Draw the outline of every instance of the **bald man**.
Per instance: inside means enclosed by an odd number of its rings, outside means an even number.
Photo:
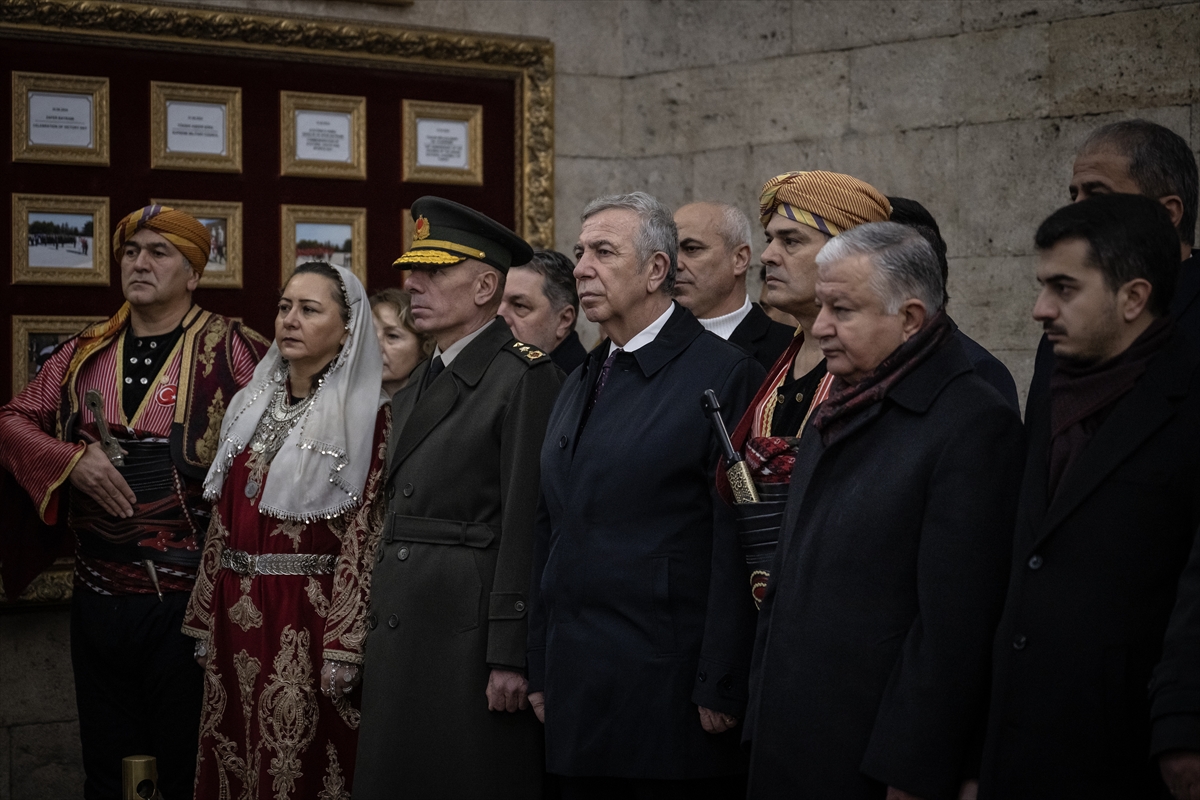
[[[704,328],[736,345],[751,355],[766,369],[770,368],[792,341],[793,329],[774,321],[756,304],[750,302],[746,289],[746,277],[751,258],[751,225],[745,214],[732,205],[713,202],[699,202],[683,206],[675,212],[674,217],[679,234],[678,273],[676,288],[676,300],[692,312]]]

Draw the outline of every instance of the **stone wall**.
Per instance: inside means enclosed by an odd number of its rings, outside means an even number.
[[[852,173],[885,191],[923,201],[940,221],[951,254],[951,312],[963,328],[1009,364],[1024,395],[1039,332],[1029,314],[1036,293],[1031,240],[1038,221],[1065,201],[1073,150],[1092,127],[1123,116],[1145,116],[1174,129],[1200,149],[1200,3],[1165,0],[692,0],[418,0],[406,7],[317,0],[217,0],[193,5],[546,37],[556,45],[556,236],[558,248],[570,252],[578,232],[578,213],[589,198],[604,193],[646,189],[672,205],[708,198],[736,203],[753,216],[758,188],[767,177],[790,169],[827,169]],[[65,611],[0,616],[0,676],[0,800],[79,797],[81,780]],[[595,327],[583,324],[585,342],[595,340]]]

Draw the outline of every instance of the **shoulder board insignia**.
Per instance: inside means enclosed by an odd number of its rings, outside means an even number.
[[[546,353],[525,343],[518,341],[514,341],[510,348],[514,351],[514,355],[523,356],[531,362],[548,357]]]

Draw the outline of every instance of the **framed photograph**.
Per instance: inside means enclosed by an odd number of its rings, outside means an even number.
[[[20,194],[12,194],[12,284],[29,284],[110,285],[109,237],[109,201],[107,197]]]
[[[282,241],[281,286],[296,267],[309,261],[322,261],[348,269],[367,286],[366,255],[366,208],[289,205],[282,205],[281,210]]]
[[[32,316],[14,315],[12,319],[13,348],[12,361],[12,395],[16,395],[34,379],[45,362],[58,346],[90,325],[103,321],[108,318],[101,316]]]
[[[242,172],[241,87],[211,86],[151,81],[151,169],[232,172]]]
[[[12,158],[18,162],[63,163],[100,166],[109,166],[109,78],[12,71]]]
[[[483,107],[479,105],[402,100],[402,181],[468,185],[483,185],[483,154],[482,141]]]
[[[220,202],[162,199],[154,198],[151,203],[167,206],[183,211],[195,217],[209,230],[212,241],[209,260],[198,285],[202,288],[243,288],[242,207],[242,202]]]
[[[280,91],[281,124],[281,175],[324,178],[365,180],[367,176],[366,149],[366,97]]]

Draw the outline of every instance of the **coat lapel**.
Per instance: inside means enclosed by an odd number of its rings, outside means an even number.
[[[1017,545],[1032,544],[1037,538],[1048,509],[1048,484],[1050,423],[1048,394],[1043,393],[1035,397],[1031,396],[1027,402],[1037,405],[1028,409],[1029,426],[1028,431],[1028,450],[1018,516],[1018,526],[1024,526],[1026,533],[1025,539],[1018,539]]]
[[[1176,411],[1178,398],[1185,396],[1198,359],[1196,354],[1187,346],[1182,333],[1177,332],[1171,341],[1151,364],[1140,380],[1118,403],[1063,477],[1057,492],[1051,501],[1035,544],[1039,544],[1123,462],[1148,438],[1169,421]],[[1049,434],[1047,429],[1044,439],[1048,442]]]
[[[491,361],[512,339],[511,331],[501,318],[496,318],[480,335],[463,349],[440,376],[427,387],[422,388],[430,364],[428,360],[413,373],[417,384],[414,392],[402,391],[394,401],[393,424],[399,431],[389,465],[389,477],[442,420],[453,410],[464,387],[473,387],[478,384]]]

